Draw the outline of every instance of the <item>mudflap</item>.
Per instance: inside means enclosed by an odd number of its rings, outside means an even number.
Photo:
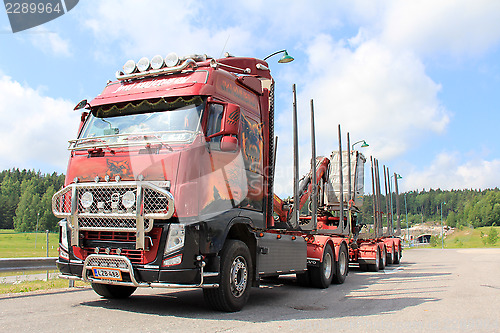
[[[307,264],[307,244],[303,237],[282,234],[264,233],[263,237],[257,237],[257,271],[260,276],[294,273],[306,270]]]

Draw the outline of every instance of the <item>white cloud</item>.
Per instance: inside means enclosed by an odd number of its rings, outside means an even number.
[[[203,4],[192,1],[173,2],[147,0],[139,2],[131,0],[112,0],[95,2],[87,7],[93,14],[83,25],[92,30],[100,49],[100,53],[110,53],[114,47],[118,47],[128,57],[152,56],[160,52],[168,53],[175,52],[181,55],[195,53],[200,54],[205,53],[218,58],[227,39],[230,35],[229,43],[232,49],[237,49],[243,53],[251,48],[250,32],[245,30],[238,26],[225,25],[221,27],[217,16],[206,15],[203,11]]]
[[[76,136],[79,114],[72,111],[74,103],[70,101],[45,96],[39,91],[15,81],[0,73],[0,140],[1,144],[0,149],[0,169],[4,169],[16,167],[25,168],[32,168],[36,165],[43,165],[47,167],[47,172],[54,170],[65,173],[68,157],[68,140]]]
[[[396,157],[407,151],[410,146],[420,137],[430,133],[442,133],[449,122],[449,113],[440,103],[438,96],[441,87],[428,77],[421,61],[410,52],[396,53],[374,40],[364,42],[354,49],[341,42],[334,42],[328,35],[321,35],[306,49],[310,59],[309,69],[303,76],[300,97],[303,112],[302,123],[309,123],[309,99],[314,99],[317,124],[316,123],[317,138],[318,142],[336,142],[337,134],[337,124],[341,124],[345,132],[350,131],[352,142],[363,138],[371,144],[369,152],[381,159],[388,159]]]
[[[475,55],[480,54],[500,41],[500,2],[488,0],[471,1],[467,0],[424,0],[422,1],[391,1],[382,17],[381,24],[381,40],[388,45],[410,49],[423,54],[441,53]]]
[[[39,27],[34,29],[29,34],[31,43],[37,48],[44,52],[44,53],[58,56],[67,57],[72,55],[68,41],[60,37],[59,33],[49,31],[44,28]]]
[[[431,188],[435,189],[439,188],[445,190],[470,188],[479,189],[495,188],[499,186],[500,182],[500,175],[498,171],[500,168],[500,159],[487,160],[479,158],[462,161],[461,154],[457,152],[449,153],[445,152],[438,155],[432,163],[426,168],[417,170],[415,169],[409,172],[404,178],[402,185],[404,191],[414,189],[427,189]]]

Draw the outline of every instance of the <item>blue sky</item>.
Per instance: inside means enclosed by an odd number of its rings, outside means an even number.
[[[268,60],[276,83],[277,133],[279,137],[277,193],[291,193],[291,85],[297,83],[300,126],[301,174],[309,168],[309,100],[314,99],[316,113],[318,154],[327,154],[337,147],[337,125],[341,124],[344,134],[350,132],[351,142],[364,139],[371,145],[362,152],[367,156],[373,156],[403,177],[400,183],[401,190],[426,189],[494,188],[500,184],[499,114],[500,100],[500,2],[455,0],[389,1],[270,1],[204,1],[120,0],[82,1],[70,12],[39,27],[13,34],[5,11],[0,12],[0,170],[14,167],[39,169],[43,172],[65,172],[68,156],[67,141],[75,137],[79,115],[71,109],[81,99],[95,97],[127,60],[175,52],[182,55],[202,52],[217,58],[225,51],[238,56],[262,57],[285,48],[296,60],[288,64],[277,64],[278,56]]]

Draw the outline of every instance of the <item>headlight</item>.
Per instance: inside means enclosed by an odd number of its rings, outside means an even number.
[[[125,208],[129,209],[133,207],[135,203],[136,197],[133,191],[128,191],[123,195],[122,199],[122,203]]]
[[[184,224],[171,224],[170,227],[168,236],[167,241],[164,252],[164,256],[172,252],[180,249],[184,246],[185,234],[185,228]]]
[[[67,221],[66,219],[59,221],[60,231],[60,240],[61,246],[64,250],[68,251],[69,246],[68,242],[67,231],[68,233],[67,226]]]
[[[80,201],[82,206],[86,209],[90,208],[93,202],[93,196],[91,192],[86,192],[81,196]]]

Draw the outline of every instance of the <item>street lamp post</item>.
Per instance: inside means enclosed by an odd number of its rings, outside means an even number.
[[[36,228],[35,239],[35,248],[36,250],[37,236],[38,229],[39,215],[39,211],[37,214]]]
[[[446,202],[441,202],[440,208],[441,214],[441,231],[442,245],[442,249],[444,249],[444,232],[442,216],[442,208],[443,204],[446,204]]]
[[[406,191],[404,195],[405,207],[406,224],[407,228],[407,238],[408,244],[410,243],[409,228],[408,215],[407,206],[406,195]]]

